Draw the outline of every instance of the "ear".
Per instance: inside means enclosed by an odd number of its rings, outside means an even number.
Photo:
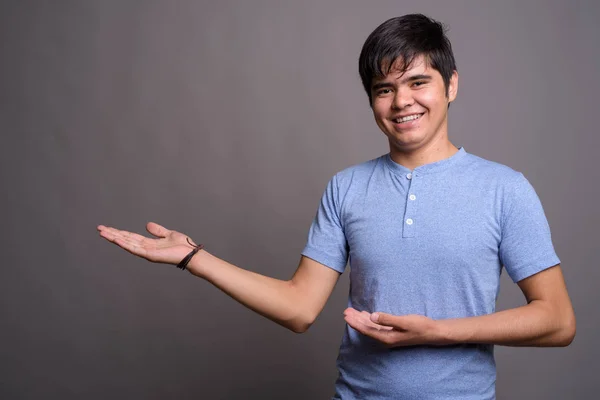
[[[454,70],[449,82],[448,89],[448,98],[449,102],[450,102],[454,101],[457,95],[458,87],[458,82],[459,78],[458,73],[456,70]]]

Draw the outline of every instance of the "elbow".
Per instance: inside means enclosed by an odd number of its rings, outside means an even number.
[[[574,315],[568,319],[563,325],[561,332],[560,338],[558,346],[563,347],[569,346],[573,341],[575,337],[576,333],[576,321]]]
[[[305,333],[310,328],[310,324],[302,323],[295,323],[288,328],[293,332],[297,334]]]
[[[309,319],[301,320],[300,319],[294,321],[289,325],[289,329],[293,332],[299,334],[307,332],[308,330],[312,325],[314,321],[308,320]]]
[[[575,317],[572,312],[568,317],[564,317],[554,335],[554,339],[551,343],[551,346],[560,347],[565,347],[570,345],[573,341],[575,337],[576,333],[576,322]]]
[[[287,327],[293,332],[299,334],[307,332],[314,322],[316,318],[311,315],[299,315],[294,318],[290,320]]]

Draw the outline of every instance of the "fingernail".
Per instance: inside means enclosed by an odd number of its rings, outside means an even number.
[[[378,322],[379,318],[379,313],[376,312],[371,314],[371,320],[374,322]]]

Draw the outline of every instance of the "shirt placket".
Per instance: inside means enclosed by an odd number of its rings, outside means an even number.
[[[418,195],[417,190],[420,183],[420,178],[417,173],[412,172],[405,175],[405,179],[409,180],[406,202],[403,224],[403,237],[406,238],[414,237],[416,235],[416,231],[419,221],[417,213],[418,207],[417,208]]]

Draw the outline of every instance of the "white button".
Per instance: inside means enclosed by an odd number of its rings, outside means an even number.
[[[406,176],[406,178],[410,180],[412,178],[412,174],[410,173],[409,172]]]
[[[406,222],[408,225],[412,225],[413,224],[413,220],[409,218],[409,219],[406,220]]]
[[[415,200],[416,198],[417,197],[413,194],[412,193],[409,197],[410,200]]]

